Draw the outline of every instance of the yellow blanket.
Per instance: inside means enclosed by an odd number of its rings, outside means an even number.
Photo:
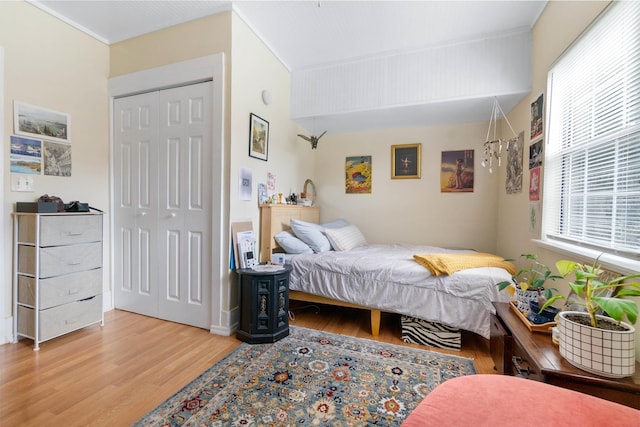
[[[506,261],[501,257],[492,254],[484,253],[465,253],[461,254],[430,254],[414,255],[413,258],[420,264],[428,269],[434,276],[446,275],[450,275],[458,271],[465,269],[485,267],[498,267],[503,268],[513,275],[515,274],[515,266],[510,262]]]

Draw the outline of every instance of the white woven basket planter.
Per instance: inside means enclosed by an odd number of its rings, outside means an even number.
[[[558,323],[559,335],[559,350],[561,355],[571,364],[578,368],[594,374],[612,378],[621,378],[633,375],[635,370],[635,329],[627,323],[621,322],[619,323],[628,330],[622,331],[613,331],[591,327],[574,322],[565,317],[572,314],[588,316],[585,312],[570,311],[560,312]],[[615,320],[602,316],[598,316],[599,319],[606,319],[617,324]]]
[[[516,294],[517,308],[526,315],[528,315],[530,311],[530,304],[529,306],[530,301],[538,299],[538,290],[523,290],[518,287],[516,289]]]

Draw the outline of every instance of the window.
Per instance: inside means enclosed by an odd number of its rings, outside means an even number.
[[[548,80],[548,119],[543,210],[543,240],[551,244],[563,244],[576,249],[587,248],[598,254],[611,255],[632,261],[640,261],[640,2],[613,2],[581,37],[569,48],[550,70]]]

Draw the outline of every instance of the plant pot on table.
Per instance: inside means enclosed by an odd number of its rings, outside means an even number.
[[[591,326],[588,314],[584,312],[570,311],[562,311],[559,316],[558,324],[559,334],[559,352],[569,363],[578,368],[594,374],[612,378],[622,378],[633,375],[635,371],[635,329],[630,325],[624,322],[619,322],[609,317],[598,315],[599,327],[595,328]]]
[[[551,322],[555,322],[555,319],[560,310],[556,308],[551,306],[546,308],[540,313],[540,306],[537,300],[530,300],[529,304],[530,308],[530,311],[527,317],[529,321],[535,324],[543,324]]]
[[[537,301],[539,296],[538,290],[523,290],[518,286],[516,289],[516,296],[517,308],[528,317],[530,310],[530,301]],[[543,291],[543,289],[540,290]]]

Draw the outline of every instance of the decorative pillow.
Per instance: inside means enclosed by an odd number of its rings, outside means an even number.
[[[325,233],[333,249],[337,251],[348,251],[357,247],[367,244],[366,239],[355,225],[347,225],[349,226],[334,229],[330,228],[325,229]]]
[[[348,226],[350,224],[344,219],[336,219],[336,220],[326,223],[321,224],[322,227],[326,229],[327,228],[340,228]]]
[[[295,236],[308,245],[314,252],[318,253],[331,250],[331,245],[326,237],[323,233],[325,229],[323,226],[294,219],[290,219],[290,224]]]
[[[286,253],[290,254],[313,253],[313,250],[305,243],[301,240],[296,237],[289,231],[281,231],[274,236],[274,238],[279,245],[283,248]]]

